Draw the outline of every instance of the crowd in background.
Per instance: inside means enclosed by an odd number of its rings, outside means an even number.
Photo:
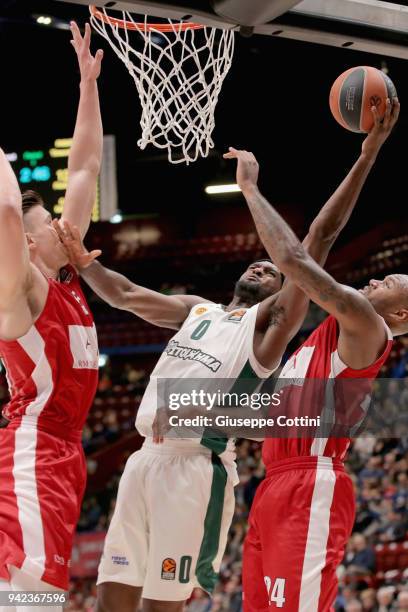
[[[356,497],[356,522],[343,562],[339,570],[339,593],[335,608],[337,612],[408,612],[408,567],[396,567],[384,572],[378,571],[378,546],[382,544],[399,543],[408,542],[408,436],[403,438],[380,439],[362,436],[354,441],[348,453],[346,468],[354,484]],[[264,477],[260,443],[242,440],[237,445],[237,460],[240,482],[236,489],[236,510],[220,572],[220,578],[212,600],[199,589],[195,590],[187,608],[187,612],[240,612],[242,608],[241,570],[242,564],[242,546],[247,527],[247,518],[257,487]],[[381,372],[383,393],[401,419],[408,418],[408,378],[405,378],[408,353],[408,339],[402,338],[395,344],[389,361]],[[117,487],[124,465],[121,465],[100,494],[87,496],[84,502],[78,531],[105,531],[114,510]],[[133,392],[139,397],[147,380],[145,371],[127,362],[123,368],[117,369],[111,364],[102,371],[101,379],[102,393],[112,393],[115,385],[134,385]],[[94,580],[73,581],[71,610],[91,612],[95,597]],[[102,426],[95,426],[93,433],[88,426],[83,436],[87,444],[103,435],[107,444],[112,437],[113,411],[107,411],[102,419]],[[313,310],[305,324],[318,324],[321,314]],[[134,410],[125,426],[133,428]],[[298,336],[298,343],[304,336],[304,332]],[[398,379],[387,380],[392,376]]]
[[[385,571],[379,571],[380,548],[395,543],[406,543],[408,560],[408,435],[397,438],[358,437],[353,443],[348,453],[346,468],[354,484],[357,508],[354,529],[342,564],[339,570],[339,592],[335,607],[336,612],[408,612],[408,562],[405,568],[396,561],[396,566]],[[83,443],[87,458],[89,476],[98,469],[97,451],[117,442],[123,435],[134,431],[135,414],[148,380],[148,374],[157,356],[143,368],[144,359],[139,356],[137,360],[109,358],[101,369],[97,396],[83,433]],[[237,460],[240,482],[236,489],[236,508],[218,583],[212,600],[198,588],[185,609],[189,612],[242,612],[242,588],[241,584],[242,548],[247,526],[248,515],[257,487],[264,477],[260,443],[241,439],[237,447]],[[382,392],[390,414],[408,422],[408,337],[396,341],[389,360],[382,370]],[[103,487],[85,496],[77,533],[106,532],[114,510],[118,485],[126,459],[132,449],[123,454],[121,463]],[[95,578],[72,578],[71,598],[67,608],[70,612],[93,612],[96,594]],[[321,320],[321,311],[312,308],[295,343],[300,344],[310,328],[315,327]],[[7,398],[6,381],[3,371],[0,375],[0,399],[3,403]]]
[[[408,567],[386,572],[384,576],[378,577],[375,546],[379,544],[406,541],[408,530],[408,440],[377,440],[369,438],[357,440],[350,449],[346,466],[355,486],[357,507],[355,526],[339,574],[340,587],[335,609],[339,612],[383,612],[388,611],[408,612]],[[212,601],[198,588],[187,607],[188,612],[240,612],[242,608],[241,570],[242,564],[242,547],[247,525],[248,513],[257,488],[264,476],[260,443],[241,440],[237,448],[237,459],[240,482],[236,489],[236,510],[221,568],[220,577]],[[115,505],[115,495],[123,466],[121,466],[99,498],[95,496],[88,497],[84,503],[79,529],[104,530],[112,515]],[[71,610],[91,612],[95,594],[94,581],[82,581],[72,586],[75,592]]]

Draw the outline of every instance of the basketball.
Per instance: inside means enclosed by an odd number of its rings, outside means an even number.
[[[384,116],[386,108],[386,100],[397,96],[396,88],[390,78],[382,71],[370,66],[358,66],[350,69],[341,74],[334,83],[331,89],[329,102],[331,111],[334,117],[339,124],[348,130],[359,133],[367,133],[372,129],[374,121],[371,109],[375,105],[381,118]]]

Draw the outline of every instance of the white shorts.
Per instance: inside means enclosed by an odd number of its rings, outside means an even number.
[[[193,589],[198,586],[211,593],[215,585],[225,547],[235,505],[234,488],[219,457],[206,448],[186,442],[177,442],[177,448],[167,440],[160,446],[147,441],[142,448],[129,457],[120,482],[116,505],[105,543],[104,551],[100,565],[97,583],[113,582],[142,587],[144,598],[162,601],[182,601],[189,598]]]
[[[0,593],[9,592],[14,592],[25,593],[35,591],[42,593],[61,594],[65,592],[50,584],[44,582],[36,578],[13,566],[9,566],[10,582],[0,579]],[[63,612],[63,607],[61,603],[59,606],[42,606],[38,604],[34,607],[28,603],[27,605],[6,605],[0,604],[0,612]]]

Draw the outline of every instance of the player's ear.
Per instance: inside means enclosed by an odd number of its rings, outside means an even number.
[[[30,232],[26,232],[25,235],[29,249],[30,253],[31,252],[35,251],[37,245],[36,244],[35,238],[33,236]]]
[[[389,315],[389,323],[394,335],[399,335],[408,333],[408,308],[400,308]]]
[[[396,318],[396,319],[398,322],[406,325],[408,322],[408,309],[404,308],[400,308],[394,315]]]

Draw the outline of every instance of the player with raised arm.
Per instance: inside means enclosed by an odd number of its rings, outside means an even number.
[[[343,557],[345,546],[354,522],[354,490],[350,479],[344,471],[343,462],[350,440],[342,426],[340,435],[329,433],[295,437],[267,438],[263,445],[263,458],[268,475],[258,489],[251,511],[248,532],[244,547],[243,575],[245,612],[261,612],[280,608],[293,612],[326,612],[332,609],[337,590],[336,569]],[[326,411],[333,408],[326,393],[316,393],[310,399],[310,385],[315,380],[329,380],[343,393],[343,404],[334,407],[344,413],[357,411],[359,420],[364,414],[364,402],[371,388],[371,383],[388,357],[392,344],[392,336],[408,332],[408,275],[392,274],[381,281],[373,280],[360,291],[338,283],[310,256],[287,224],[258,190],[258,164],[252,153],[231,149],[225,157],[238,159],[237,180],[246,199],[264,246],[278,268],[310,298],[330,314],[286,363],[280,375],[289,387],[290,394],[286,404],[288,411],[301,407],[305,411],[312,409],[327,423],[329,415]],[[391,117],[399,113],[399,105],[395,99],[394,112],[381,123],[376,115],[377,130],[386,130]],[[354,423],[350,419],[348,431]],[[322,390],[317,384],[313,390]]]
[[[157,383],[162,378],[206,379],[250,377],[267,378],[279,364],[287,344],[300,327],[308,307],[308,296],[293,283],[287,281],[281,288],[281,275],[276,265],[264,259],[251,264],[236,284],[233,300],[228,306],[213,303],[196,296],[167,296],[134,284],[123,276],[93,261],[98,252],[89,253],[84,249],[76,229],[67,225],[60,233],[72,262],[81,269],[82,276],[94,291],[111,305],[131,312],[156,325],[178,330],[164,351],[153,372],[137,415],[136,427],[146,438],[142,449],[129,457],[119,488],[115,512],[110,525],[98,578],[98,612],[134,612],[142,595],[145,610],[179,612],[196,585],[211,592],[215,584],[234,507],[233,485],[237,482],[233,442],[195,438],[179,440],[166,438],[162,444],[154,444],[152,435],[157,408]],[[315,219],[304,242],[306,248],[317,261],[324,263],[331,246],[350,216],[362,187],[380,149],[396,121],[398,112],[389,105],[386,121],[382,126],[378,123],[363,145],[362,153],[349,174]]]
[[[15,176],[4,152],[0,150],[0,354],[6,369],[11,399],[2,412],[8,425],[0,431],[0,591],[67,591],[72,543],[86,481],[86,466],[81,443],[81,431],[96,390],[98,371],[98,347],[93,319],[81,290],[78,275],[69,263],[66,252],[39,195],[34,192],[21,193]],[[69,176],[62,219],[76,224],[83,237],[89,226],[102,154],[103,138],[97,83],[103,52],[98,50],[94,58],[90,52],[90,29],[88,23],[83,37],[76,23],[71,22],[71,31],[80,71],[80,95],[74,135],[68,162]],[[40,610],[63,610],[61,606],[36,606]],[[0,611],[12,612],[16,609],[11,603]]]

